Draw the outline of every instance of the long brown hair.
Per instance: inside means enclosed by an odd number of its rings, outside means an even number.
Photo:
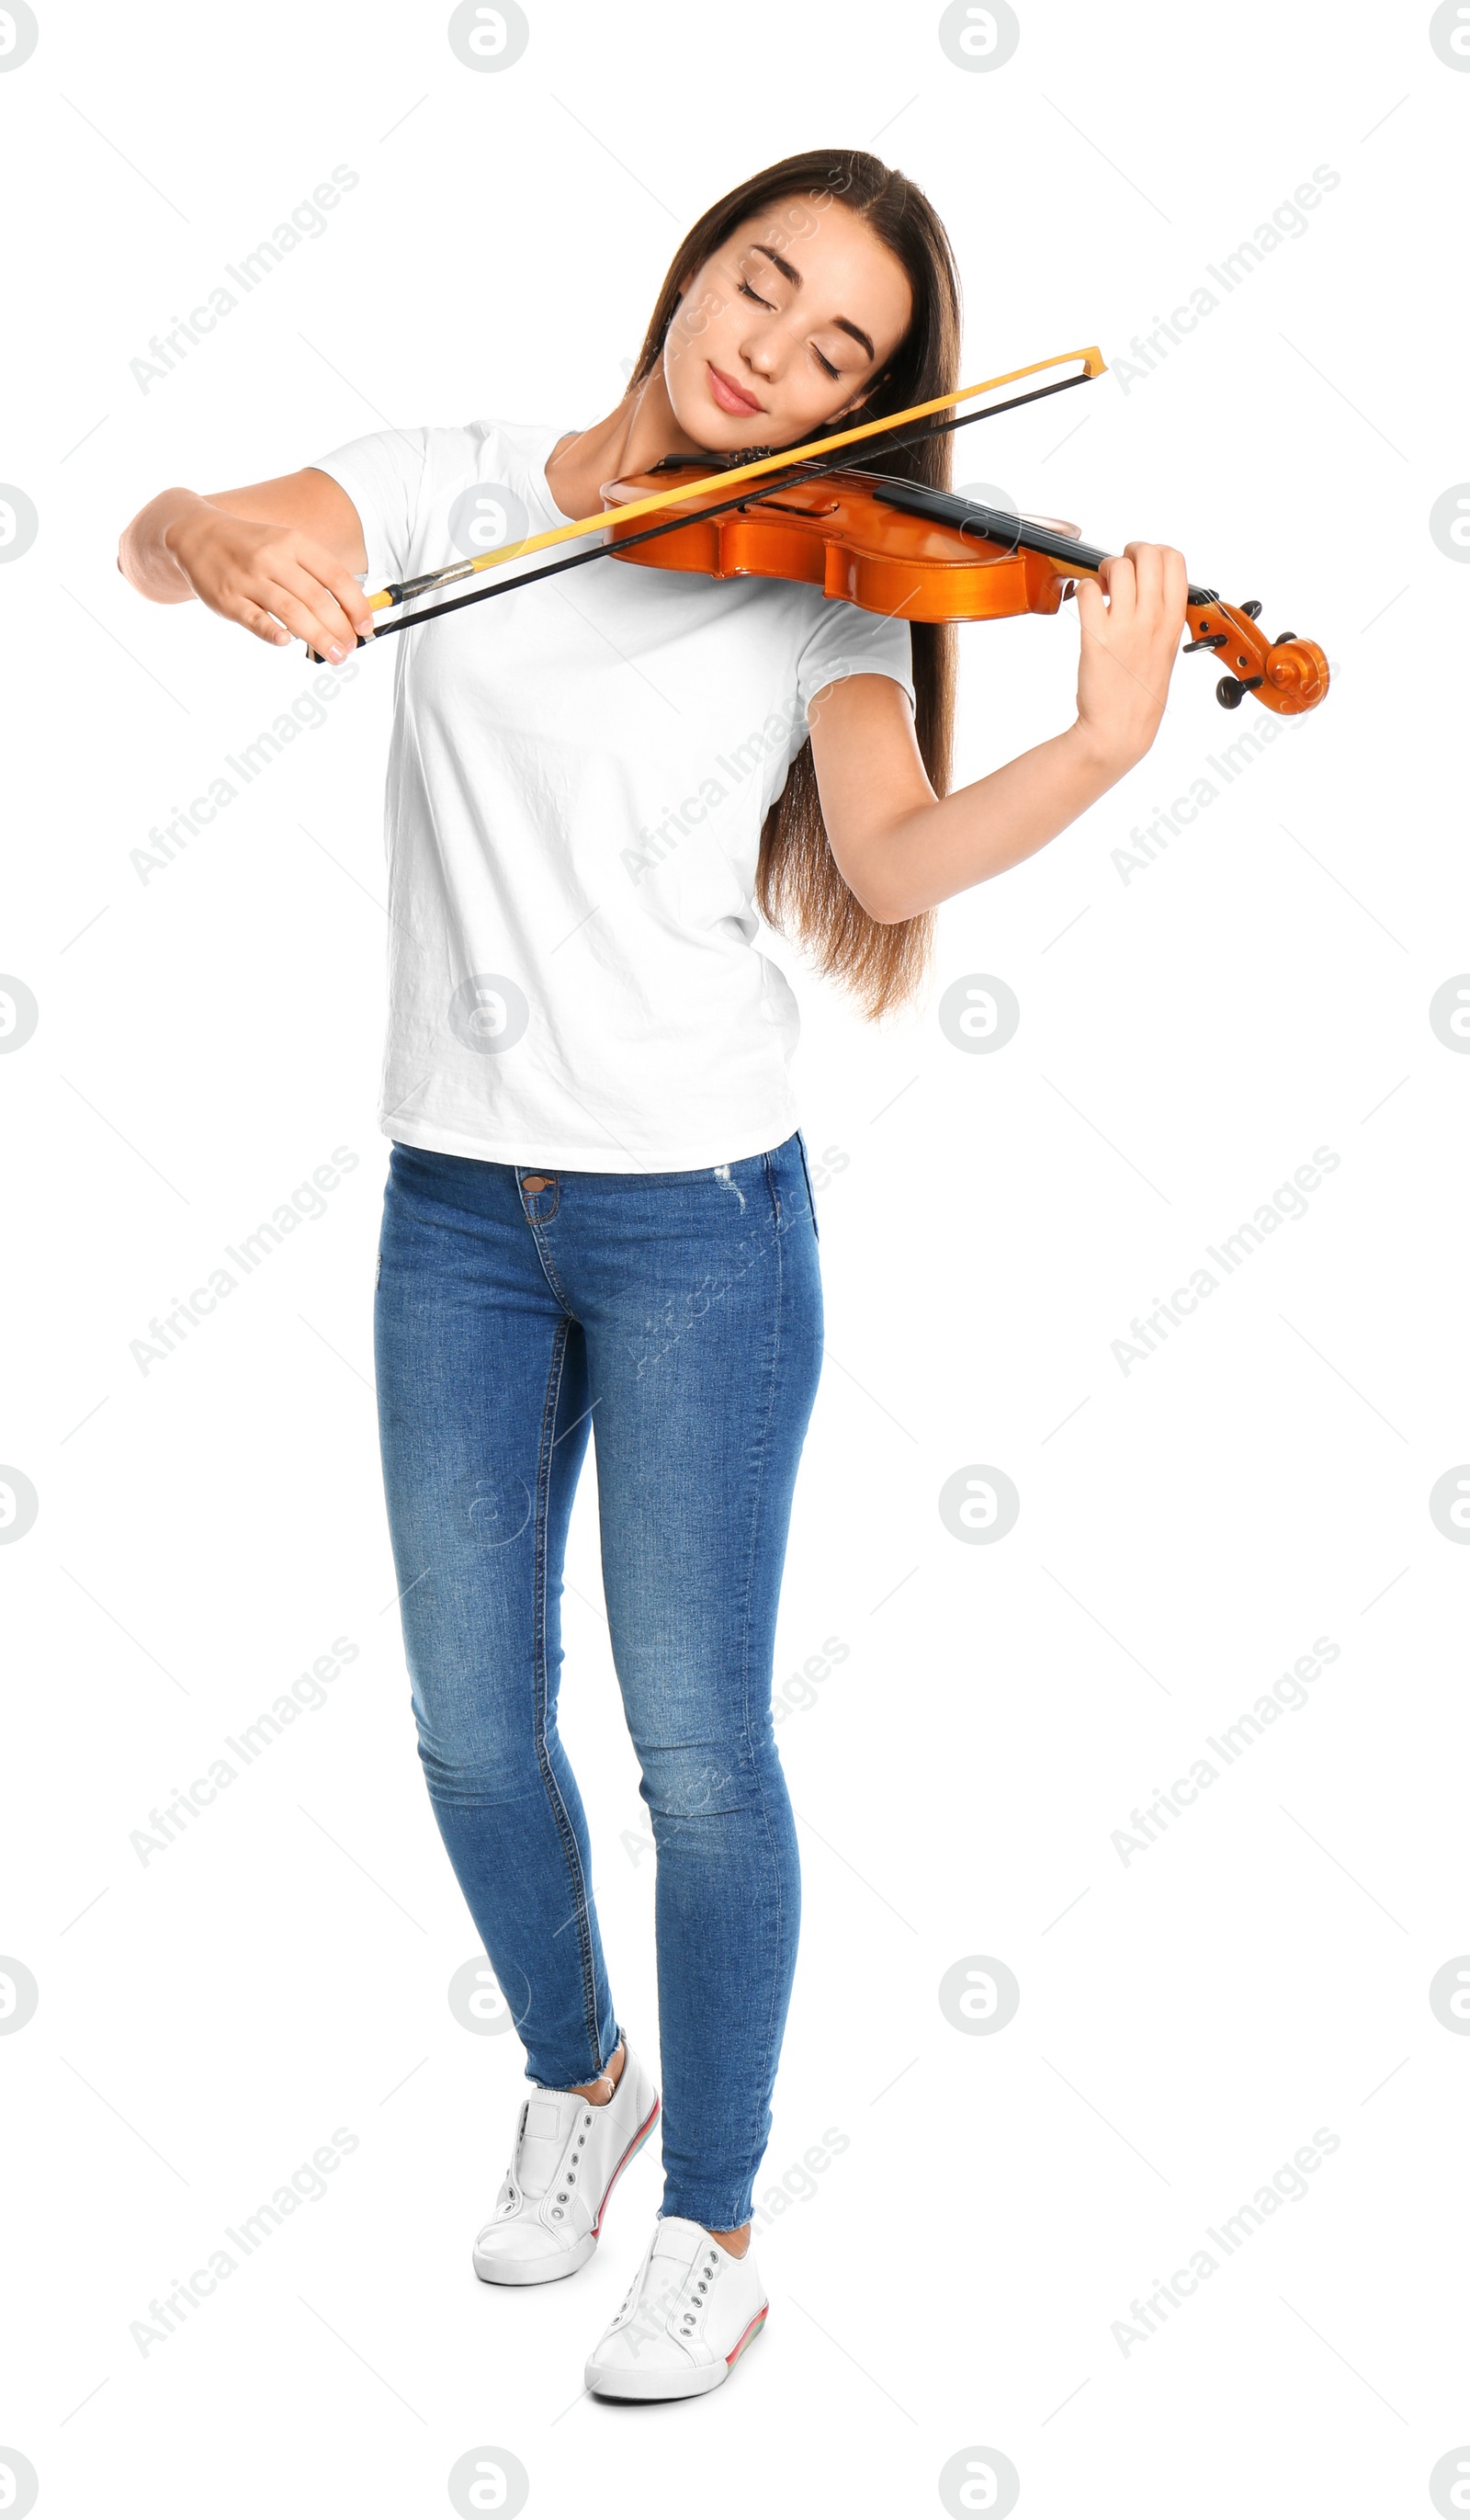
[[[628,390],[641,386],[661,360],[666,334],[685,288],[738,226],[768,206],[792,196],[840,201],[863,218],[903,266],[913,295],[909,331],[860,408],[830,428],[892,413],[955,389],[958,382],[959,287],[950,240],[930,202],[914,183],[864,151],[814,151],[787,158],[731,190],[696,221],[676,252],[652,313]],[[821,972],[840,979],[874,1018],[915,997],[926,975],[933,943],[934,913],[892,923],[877,922],[859,903],[836,867],[824,829],[809,739],[791,765],[786,782],[762,830],[756,883],[756,904],[772,926],[793,932],[811,952]],[[953,733],[956,662],[954,626],[912,624],[916,741],[930,782],[939,796],[949,788]],[[951,481],[951,439],[947,433],[898,451],[853,450],[854,465],[944,488]]]

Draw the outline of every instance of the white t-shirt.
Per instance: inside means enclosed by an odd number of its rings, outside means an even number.
[[[759,952],[752,896],[761,825],[807,735],[806,704],[827,682],[879,671],[912,692],[910,629],[803,586],[750,578],[720,581],[607,559],[396,636],[376,670],[395,672],[395,711],[386,790],[390,1008],[379,1119],[386,1135],[418,1148],[517,1164],[619,1172],[695,1169],[742,1158],[781,1143],[798,1124],[787,1072],[799,1016],[783,973]],[[393,429],[349,443],[317,463],[351,498],[363,524],[370,589],[563,522],[543,467],[565,429],[476,421],[463,428]],[[506,577],[593,543],[591,537],[498,571]]]

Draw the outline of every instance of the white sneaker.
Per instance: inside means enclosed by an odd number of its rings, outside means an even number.
[[[585,2366],[587,2390],[604,2397],[645,2400],[685,2398],[717,2388],[765,2324],[768,2303],[750,2248],[736,2260],[694,2222],[674,2216],[658,2221],[650,2247],[623,2304]]]
[[[612,2098],[594,2107],[574,2091],[531,2090],[522,2105],[512,2156],[492,2218],[477,2234],[472,2259],[475,2274],[487,2282],[527,2285],[554,2280],[575,2273],[595,2254],[607,2200],[620,2174],[651,2133],[661,2105],[649,2075],[625,2040],[625,2061]]]

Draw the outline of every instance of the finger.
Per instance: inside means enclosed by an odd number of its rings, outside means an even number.
[[[1187,568],[1183,554],[1171,547],[1165,547],[1163,552],[1164,565],[1164,597],[1166,608],[1173,619],[1181,622],[1187,610],[1188,585]]]
[[[1101,589],[1091,578],[1078,579],[1076,597],[1082,645],[1091,641],[1100,650],[1102,659],[1162,708],[1165,704],[1165,691],[1158,688],[1159,677],[1152,670],[1140,676],[1121,652],[1124,644],[1109,636],[1110,624],[1120,618],[1116,595],[1110,607],[1104,603]],[[1127,561],[1112,560],[1106,564],[1113,573],[1115,586],[1122,581],[1117,572],[1124,572],[1130,585],[1132,581],[1132,567]],[[1163,667],[1163,681],[1167,685],[1169,663]]]
[[[1161,547],[1146,543],[1129,543],[1125,549],[1135,567],[1138,610],[1152,616],[1163,608],[1163,555]]]
[[[369,607],[367,595],[354,576],[336,562],[331,553],[309,541],[301,543],[295,556],[298,562],[336,601],[346,620],[359,635],[372,636],[375,616]]]
[[[214,608],[225,618],[245,628],[262,641],[277,647],[290,644],[290,633],[269,611],[250,602],[236,600],[221,603]]]
[[[338,647],[345,652],[354,649],[357,635],[352,621],[329,587],[323,584],[310,565],[296,560],[283,560],[276,562],[274,573],[276,583],[302,603],[317,622],[324,636],[312,640],[311,644],[324,653],[331,647]]]
[[[341,661],[355,647],[354,635],[343,623],[328,629],[322,617],[322,607],[305,600],[298,590],[288,585],[268,583],[255,591],[259,599],[293,637],[303,640],[308,647],[333,662]],[[338,615],[334,603],[330,608],[333,615]]]
[[[1136,579],[1133,560],[1124,556],[1112,556],[1104,561],[1098,573],[1099,581],[1109,600],[1110,609],[1120,623],[1131,619],[1136,605]]]

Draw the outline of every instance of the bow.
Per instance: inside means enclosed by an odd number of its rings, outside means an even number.
[[[795,464],[808,464],[949,409],[1058,368],[1073,368],[1075,373],[917,434],[937,434],[1088,382],[1107,371],[1096,345],[1048,358],[793,448],[763,451],[745,462],[668,488],[617,509],[619,525],[677,505],[686,507],[709,492],[730,490]],[[367,599],[375,613],[604,528],[607,511],[587,518],[569,520],[537,535],[462,561],[418,578],[388,584]],[[422,612],[405,613],[374,634],[379,638],[525,584],[674,530],[690,519],[676,517],[639,535],[621,537],[617,546],[605,544]],[[712,517],[743,504],[744,487],[701,514]],[[841,468],[824,463],[806,471],[807,479]]]

